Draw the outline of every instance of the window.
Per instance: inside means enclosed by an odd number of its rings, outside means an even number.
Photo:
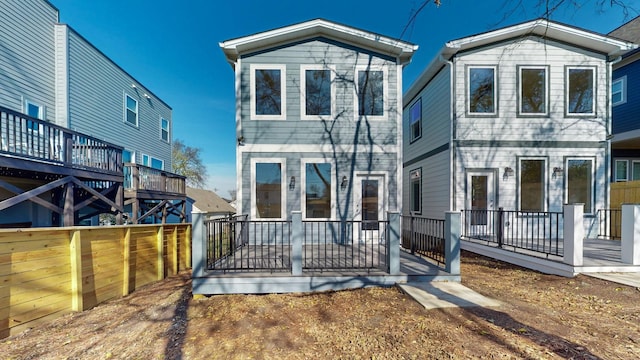
[[[421,169],[417,169],[410,172],[410,210],[412,214],[421,214],[421,200],[422,196],[421,191]]]
[[[616,182],[623,181],[627,181],[628,179],[628,161],[626,160],[616,160],[615,163],[615,180]]]
[[[411,138],[410,141],[413,142],[421,137],[421,122],[422,114],[421,97],[417,102],[412,105],[410,109],[410,134]]]
[[[251,212],[254,219],[283,219],[285,208],[285,192],[283,188],[285,171],[284,173],[284,159],[274,160],[260,160],[252,159],[252,192],[254,196],[252,196]]]
[[[138,127],[138,102],[129,95],[125,95],[125,122]]]
[[[468,85],[468,113],[473,114],[492,115],[496,115],[496,67],[468,67],[467,79]]]
[[[286,67],[283,65],[275,65],[253,64],[250,67],[251,72],[250,79],[250,102],[251,118],[258,120],[286,120]]]
[[[164,170],[164,162],[163,160],[152,157],[151,158],[151,165],[150,167],[155,169]]]
[[[545,191],[545,165],[546,161],[543,159],[520,159],[520,211],[545,211],[545,200],[546,196]]]
[[[23,105],[24,107],[23,112],[30,117],[42,120],[44,119],[44,114],[43,107],[40,105],[33,102],[29,100],[25,100]]]
[[[334,104],[333,101],[333,94],[335,94],[334,85],[334,75],[335,71],[328,67],[313,65],[301,65],[301,84],[302,94],[301,98],[302,120],[319,119],[325,116],[330,118],[333,113]]]
[[[591,68],[567,68],[567,115],[595,115],[595,69]]]
[[[640,180],[640,160],[636,160],[632,161],[632,169],[631,180],[635,181],[636,180]]]
[[[520,115],[544,115],[548,113],[547,98],[548,90],[547,89],[548,85],[547,76],[547,71],[546,67],[519,67],[519,111]]]
[[[124,149],[122,153],[122,159],[123,163],[134,163],[136,162],[135,157],[135,152],[128,150]]]
[[[567,204],[584,204],[584,214],[593,214],[593,200],[594,196],[593,179],[593,159],[568,159],[566,165],[566,198]]]
[[[150,156],[146,154],[142,154],[142,165],[145,166],[150,167]]]
[[[612,105],[614,106],[626,103],[626,91],[627,93],[626,84],[626,75],[620,78],[613,81],[611,94],[612,98]]]
[[[169,142],[169,121],[163,118],[162,117],[160,121],[161,129],[161,140],[168,142]]]
[[[366,116],[371,119],[383,119],[385,116],[385,100],[387,96],[387,83],[385,71],[381,68],[366,67],[356,70],[357,92],[356,106],[359,116]]]
[[[317,219],[330,219],[332,216],[333,203],[332,202],[333,184],[332,167],[330,163],[316,162],[303,162],[303,166],[304,176],[303,180],[304,186],[304,194],[303,198],[304,202],[305,217]]]

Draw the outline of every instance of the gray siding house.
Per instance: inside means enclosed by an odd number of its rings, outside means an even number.
[[[250,220],[288,220],[292,211],[301,211],[303,220],[333,220],[376,221],[385,219],[387,211],[399,211],[401,207],[400,186],[403,177],[398,165],[402,163],[402,69],[410,60],[417,46],[406,42],[320,19],[301,23],[222,42],[220,46],[235,72],[236,92],[236,108],[238,195],[237,206],[238,214],[247,214]]]
[[[0,186],[0,201],[32,189],[29,199],[39,196],[52,201],[52,205],[15,199],[0,208],[1,223],[29,223],[34,226],[58,224],[63,194],[55,194],[55,187],[42,187],[45,182],[57,180],[65,184],[73,183],[72,175],[78,182],[73,187],[78,188],[85,184],[84,192],[104,192],[106,199],[92,193],[94,199],[105,200],[123,196],[122,183],[127,204],[134,220],[146,209],[154,208],[164,196],[150,196],[149,191],[180,194],[175,199],[185,200],[184,180],[171,175],[171,144],[172,110],[169,106],[69,26],[59,22],[59,11],[47,0],[10,0],[0,2],[0,106],[2,110],[0,164],[5,170],[0,176],[11,186]],[[95,209],[85,212],[75,208],[75,223],[90,219],[95,211],[120,207],[116,201],[101,209]],[[83,206],[91,203],[82,192],[76,192],[75,201]],[[84,169],[82,174],[73,173],[72,167]],[[166,187],[166,183],[182,183],[170,189]],[[155,200],[144,205],[144,198]],[[28,172],[18,172],[23,166]]]
[[[447,42],[442,49],[404,95],[403,106],[404,111],[403,132],[404,213],[442,219],[444,211],[474,210],[486,212],[498,209],[533,212],[561,211],[564,203],[585,203],[584,215],[593,215],[608,204],[611,120],[611,63],[624,52],[634,47],[631,43],[551,21],[540,19]],[[486,226],[487,215],[470,220],[466,226]]]

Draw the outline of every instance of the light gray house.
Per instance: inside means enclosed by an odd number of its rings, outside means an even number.
[[[237,209],[239,214],[247,214],[251,220],[288,220],[292,211],[301,211],[303,220],[335,220],[376,221],[384,219],[387,211],[398,211],[401,207],[400,188],[402,173],[398,167],[402,162],[401,144],[402,140],[402,69],[410,60],[417,46],[406,42],[320,19],[301,23],[222,42],[220,46],[235,72],[236,84],[236,107],[238,196]]]
[[[480,217],[467,219],[466,226],[487,227],[487,213],[500,208],[524,212],[561,212],[564,203],[585,203],[584,212],[587,218],[608,205],[611,120],[611,64],[624,52],[634,47],[631,43],[551,21],[540,19],[447,42],[405,94],[403,104],[404,113],[403,132],[404,213],[442,219],[444,211],[471,210],[485,212]]]
[[[68,223],[85,223],[99,212],[128,206],[134,220],[167,199],[184,202],[184,179],[171,174],[171,142],[172,110],[168,105],[69,26],[59,22],[59,11],[47,0],[9,0],[0,2],[0,107],[2,111],[0,165],[5,170],[0,175],[9,185],[1,185],[0,199],[5,200],[24,193],[28,194],[7,202],[0,208],[3,223],[29,223],[35,227],[60,224],[63,211]],[[59,188],[48,184],[54,181],[70,189],[56,194]],[[66,211],[61,210],[66,199],[67,204]],[[38,195],[47,201],[34,200]],[[91,193],[92,189],[104,197]],[[118,199],[124,195],[126,202]]]

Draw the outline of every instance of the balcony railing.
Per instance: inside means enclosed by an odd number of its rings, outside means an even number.
[[[30,159],[70,167],[116,174],[122,174],[122,152],[123,148],[87,135],[76,132],[57,125],[4,108],[0,106],[0,153],[10,156]]]
[[[124,163],[124,188],[128,190],[133,190],[156,191],[165,193],[186,194],[186,185],[185,183],[186,177],[169,172],[133,163]]]

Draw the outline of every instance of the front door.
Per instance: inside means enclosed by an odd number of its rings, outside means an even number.
[[[490,171],[467,172],[466,197],[467,197],[466,204],[467,214],[466,218],[467,226],[472,235],[480,236],[485,235],[490,236],[492,231],[492,223],[495,200],[495,192],[494,173]]]
[[[377,242],[379,238],[381,229],[380,222],[384,220],[385,203],[384,200],[384,176],[369,176],[356,176],[354,203],[354,220],[357,222],[354,226],[354,236],[361,242]]]

